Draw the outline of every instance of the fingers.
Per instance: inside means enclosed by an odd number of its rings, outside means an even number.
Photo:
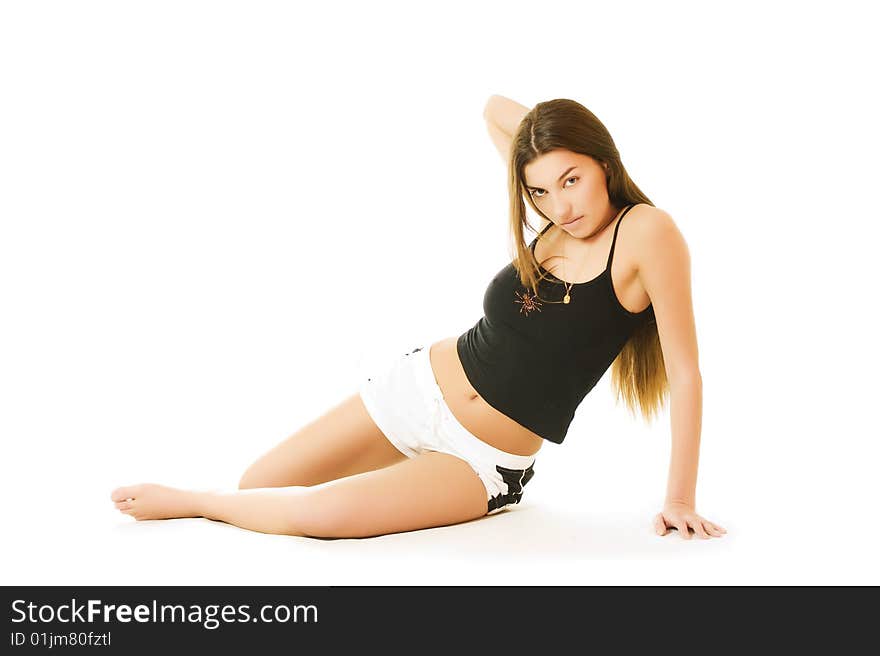
[[[685,520],[681,520],[676,523],[676,527],[679,532],[684,539],[690,539],[691,537],[688,528],[687,522]]]
[[[701,519],[702,522],[707,531],[713,536],[720,537],[726,533],[726,529],[715,524],[705,519]]]
[[[696,515],[695,517],[683,522],[685,526],[691,525],[694,530],[694,534],[703,539],[708,539],[711,537],[721,537],[726,531],[726,530]],[[685,537],[685,533],[682,531],[682,537]],[[691,539],[688,533],[686,539]],[[677,529],[681,532],[681,528]]]
[[[715,537],[721,537],[723,534],[722,530],[716,525],[706,520],[702,520],[704,525],[709,534]]]
[[[694,523],[694,531],[697,536],[701,539],[709,539],[710,537],[702,521],[698,518]]]
[[[693,533],[701,539],[708,539],[712,537],[721,537],[727,533],[726,529],[695,514],[689,514],[683,517],[674,512],[670,520],[661,512],[654,517],[654,531],[661,536],[666,535],[670,529],[677,530],[683,539],[691,539],[690,529],[693,528]]]
[[[663,536],[667,533],[667,527],[664,520],[662,513],[655,516],[654,525],[655,531],[658,535]]]

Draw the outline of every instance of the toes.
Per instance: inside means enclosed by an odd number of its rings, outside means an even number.
[[[115,502],[123,501],[127,499],[136,498],[136,490],[141,486],[127,486],[118,488],[112,491],[111,495],[111,499]]]

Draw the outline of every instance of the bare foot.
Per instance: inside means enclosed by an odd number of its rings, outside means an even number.
[[[115,503],[116,508],[138,520],[165,519],[203,516],[197,511],[196,492],[156,484],[147,483],[117,488],[111,494],[111,498]]]

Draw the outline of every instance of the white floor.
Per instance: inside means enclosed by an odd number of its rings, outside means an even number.
[[[274,386],[264,383],[255,390],[193,387],[182,404],[185,383],[174,396],[96,396],[100,383],[95,375],[87,386],[43,387],[47,412],[35,393],[6,413],[0,491],[4,526],[0,578],[5,585],[199,585],[458,585],[624,585],[879,584],[880,528],[877,523],[876,440],[862,428],[868,419],[840,412],[841,402],[818,405],[799,414],[781,410],[794,405],[795,398],[750,395],[750,413],[730,412],[734,386],[706,396],[697,493],[697,513],[729,530],[723,538],[684,541],[675,531],[662,538],[653,533],[652,521],[664,499],[669,451],[669,412],[652,425],[634,421],[611,400],[607,378],[585,399],[562,445],[544,444],[522,502],[502,513],[464,524],[364,539],[329,540],[261,534],[204,518],[138,522],[116,510],[108,496],[116,487],[145,481],[198,489],[234,488],[242,472],[256,457],[348,393],[357,376],[352,374],[346,383],[303,387],[297,376],[273,398],[264,396]],[[171,376],[163,380],[164,389],[176,384]]]
[[[201,518],[139,522],[117,512],[108,498],[112,487],[141,480],[67,461],[35,471],[30,484],[15,485],[27,478],[23,469],[8,471],[3,488],[5,535],[0,573],[3,584],[126,585],[250,585],[490,585],[623,585],[878,584],[878,530],[872,502],[865,496],[851,496],[848,504],[838,503],[815,487],[798,501],[784,493],[762,501],[759,471],[753,472],[751,489],[745,479],[732,496],[728,476],[722,474],[706,485],[707,492],[697,511],[725,526],[730,533],[720,539],[684,541],[674,532],[662,538],[651,533],[651,518],[658,509],[643,499],[646,486],[626,495],[636,479],[648,477],[637,462],[632,474],[598,475],[603,466],[586,467],[593,483],[580,482],[583,495],[578,505],[570,501],[579,487],[562,479],[571,474],[557,452],[547,451],[522,503],[501,514],[459,525],[365,539],[326,540],[261,534]]]

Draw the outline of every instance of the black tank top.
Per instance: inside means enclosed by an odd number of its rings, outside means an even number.
[[[488,404],[545,439],[558,444],[562,443],[578,406],[610,366],[637,327],[653,319],[653,305],[638,313],[629,312],[619,302],[612,287],[611,266],[619,225],[632,205],[623,212],[616,224],[605,270],[592,280],[572,285],[569,304],[562,304],[566,286],[541,266],[537,300],[522,284],[512,262],[496,274],[486,289],[483,300],[484,317],[457,339],[457,352],[468,380]],[[533,254],[536,242],[552,224],[548,224],[529,246]]]

